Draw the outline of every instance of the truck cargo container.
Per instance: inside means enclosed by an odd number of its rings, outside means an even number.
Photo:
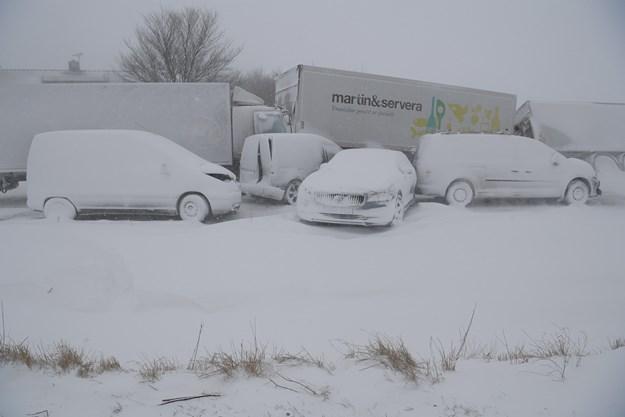
[[[518,110],[515,117],[515,133],[521,135],[537,139],[567,156],[586,160],[594,166],[596,158],[600,156],[605,156],[613,160],[621,170],[625,170],[625,103],[570,102],[527,101]]]
[[[246,91],[235,87],[232,91],[228,83],[79,83],[32,84],[0,82],[0,189],[4,192],[17,186],[18,182],[26,179],[26,163],[29,148],[34,135],[48,131],[83,129],[121,129],[142,130],[166,137],[208,161],[231,167],[240,154],[244,139],[254,133],[284,132],[287,128],[280,110],[264,105],[261,99]],[[114,170],[114,160],[111,166]]]
[[[276,103],[290,113],[293,132],[315,133],[328,138],[345,148],[375,146],[395,149],[407,152],[415,152],[420,135],[433,132],[490,133],[511,133],[516,106],[516,96],[509,94],[363,73],[299,65],[282,74],[276,81]]]

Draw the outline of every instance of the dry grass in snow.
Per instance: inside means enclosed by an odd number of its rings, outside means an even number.
[[[378,335],[368,343],[364,345],[348,345],[348,351],[345,356],[349,359],[353,359],[357,361],[371,363],[371,366],[380,365],[399,373],[411,381],[417,382],[418,376],[426,374],[424,364],[416,361],[405,345],[402,339],[394,340],[387,337]]]
[[[0,344],[0,363],[22,364],[30,368],[50,369],[62,373],[76,370],[78,376],[83,377],[87,377],[108,372],[121,370],[121,367],[117,359],[113,357],[106,357],[94,358],[82,351],[73,347],[67,343],[62,341],[57,343],[50,347],[45,347],[41,346],[34,350],[24,341],[20,343],[6,341]]]

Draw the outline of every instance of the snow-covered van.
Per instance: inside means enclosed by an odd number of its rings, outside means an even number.
[[[372,147],[383,147],[411,153],[416,149],[418,138],[424,134],[438,132],[484,132],[493,133],[504,132],[511,133],[516,106],[516,95],[484,90],[356,72],[302,65],[298,65],[284,73],[276,79],[276,103],[291,113],[291,124],[294,132],[314,133],[329,138],[343,148]]]
[[[237,87],[232,89],[228,83],[91,83],[15,84],[0,79],[0,191],[7,191],[26,179],[26,163],[29,147],[34,136],[39,133],[51,131],[81,129],[127,129],[147,131],[166,137],[204,159],[225,166],[235,166],[246,137],[256,133],[285,132],[288,128],[279,109],[264,105],[262,99]]]
[[[465,134],[432,134],[421,137],[414,163],[417,169],[418,187],[423,194],[444,197],[450,205],[466,206],[476,198],[484,197],[493,198],[559,198],[570,204],[583,204],[591,197],[600,194],[599,185],[595,171],[591,165],[582,160],[566,157],[541,142],[524,137],[511,135]]]
[[[185,220],[202,221],[211,215],[215,216],[238,210],[241,200],[241,193],[234,174],[221,166],[209,162],[165,138],[148,132],[124,130],[75,130],[48,132],[36,135],[32,142],[28,156],[27,167],[28,176],[27,203],[31,209],[44,212],[46,217],[72,219],[81,211],[111,212],[136,210],[176,214]]]
[[[240,164],[240,179],[242,191],[247,194],[283,201],[289,204],[294,204],[297,199],[299,185],[310,174],[319,169],[321,164],[329,161],[341,148],[333,142],[317,134],[261,134],[248,137],[244,144]]]

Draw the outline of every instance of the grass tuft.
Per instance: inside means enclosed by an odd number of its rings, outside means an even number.
[[[29,347],[25,342],[17,343],[7,342],[0,344],[0,363],[24,364],[29,368],[32,368],[36,361],[36,359]]]
[[[242,342],[238,348],[234,348],[229,352],[224,351],[216,352],[206,357],[199,359],[196,363],[196,369],[205,375],[210,375],[219,374],[228,377],[233,377],[239,370],[249,376],[257,377],[264,376],[269,366],[267,362],[266,347],[258,343],[257,339],[255,338],[247,347]]]
[[[313,366],[326,371],[331,374],[334,369],[334,366],[325,362],[323,357],[315,357],[307,349],[303,349],[294,354],[288,352],[282,351],[275,352],[272,356],[272,359],[277,363],[298,366],[304,365],[309,366]]]
[[[378,335],[366,345],[348,345],[348,351],[345,358],[356,360],[362,362],[370,362],[374,365],[379,365],[399,373],[409,380],[416,382],[419,374],[423,373],[423,364],[417,362],[409,352],[402,339],[395,340]]]
[[[78,377],[88,377],[97,374],[108,372],[121,370],[120,364],[115,357],[102,358],[95,360],[91,358],[81,350],[76,349],[66,342],[62,341],[54,345],[50,348],[40,347],[37,352],[34,352],[25,341],[18,343],[9,341],[0,344],[0,364],[4,363],[21,364],[30,368],[37,367],[41,369],[51,369],[58,372],[65,373],[76,369]]]
[[[157,359],[147,360],[143,361],[140,365],[138,372],[143,381],[154,382],[160,379],[163,374],[177,370],[179,368],[178,364],[173,360],[162,357]]]
[[[51,367],[56,367],[63,372],[66,372],[73,369],[84,367],[88,362],[83,351],[80,351],[63,341],[61,341],[56,345],[51,359],[52,359]]]

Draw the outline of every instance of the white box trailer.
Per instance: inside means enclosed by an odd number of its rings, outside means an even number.
[[[625,170],[625,103],[569,102],[527,101],[518,110],[515,117],[515,133],[521,135],[537,139],[567,156],[584,159],[594,165],[597,156],[606,156],[613,160],[621,170]]]
[[[33,137],[37,134],[48,131],[82,129],[119,129],[142,130],[166,137],[205,159],[222,165],[231,166],[240,154],[244,139],[252,134],[287,130],[281,112],[273,107],[264,106],[262,100],[236,87],[232,92],[228,83],[58,83],[52,84],[38,83],[0,83],[0,189],[4,191],[16,187],[18,182],[26,179],[26,160]],[[114,160],[111,166],[114,170]]]
[[[381,146],[413,153],[417,146],[417,139],[425,133],[440,132],[460,132],[464,133],[491,132],[512,132],[513,120],[516,108],[516,96],[510,94],[355,72],[299,65],[282,74],[276,81],[276,104],[290,112],[293,131],[315,133],[331,139],[344,148],[371,146]]]

